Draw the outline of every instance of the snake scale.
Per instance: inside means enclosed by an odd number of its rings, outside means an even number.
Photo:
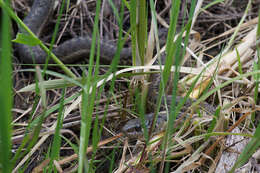
[[[80,59],[80,58],[89,57],[92,39],[88,36],[83,37],[77,37],[66,41],[58,46],[52,50],[55,55],[64,63],[69,63],[74,62]],[[29,13],[23,21],[31,30],[35,34],[39,37],[47,23],[53,13],[54,0],[34,0],[32,7]],[[17,44],[17,49],[21,60],[27,63],[35,63],[40,64],[45,63],[46,59],[46,53],[38,46],[29,46],[22,44]],[[141,121],[138,119],[129,120],[123,127],[122,130],[129,138],[140,138],[143,134],[141,126]],[[111,62],[116,52],[116,46],[105,42],[101,40],[100,43],[100,57],[101,61],[106,62]],[[167,118],[166,113],[159,113],[158,118],[155,125],[157,132],[163,130],[165,122],[167,122]],[[126,61],[131,59],[131,48],[122,48],[120,55],[120,61]],[[145,123],[148,128],[151,126],[154,114],[150,113],[145,116]],[[215,109],[210,105],[202,102],[200,106],[207,110],[208,112],[213,113]],[[192,101],[190,98],[182,108],[187,109],[191,106]],[[167,105],[170,105],[171,96],[167,96]],[[183,98],[178,97],[176,101],[177,103]],[[158,84],[159,78],[157,75],[158,79],[154,83]],[[20,28],[19,32],[23,32]],[[182,112],[186,110],[181,110]]]

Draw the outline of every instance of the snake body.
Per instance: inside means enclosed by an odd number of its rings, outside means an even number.
[[[89,57],[92,39],[88,36],[83,37],[78,37],[70,39],[59,45],[51,51],[63,62],[68,63],[74,62],[82,58],[87,58]],[[40,36],[43,29],[51,16],[53,12],[54,0],[34,0],[31,10],[28,14],[23,21],[31,30],[35,35]],[[20,59],[26,63],[36,63],[40,64],[45,63],[47,54],[38,46],[30,46],[22,44],[17,44],[17,48],[19,53]],[[104,62],[111,62],[115,54],[117,49],[115,45],[107,43],[104,41],[100,41],[100,59]],[[131,48],[122,48],[120,55],[120,61],[128,60],[131,56]],[[19,32],[24,32],[21,28]]]

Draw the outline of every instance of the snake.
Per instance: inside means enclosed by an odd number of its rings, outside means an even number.
[[[76,37],[66,41],[56,47],[52,51],[61,61],[65,63],[69,63],[74,62],[84,57],[89,57],[92,42],[92,38],[88,36],[82,37]],[[54,4],[55,0],[34,0],[33,4],[30,11],[23,21],[27,26],[36,36],[40,37],[43,30],[53,13],[54,9]],[[21,60],[26,63],[35,64],[42,64],[46,62],[47,54],[38,46],[30,46],[23,44],[18,43],[16,46]],[[143,129],[141,125],[141,121],[138,117],[137,119],[128,120],[122,129],[123,133],[130,138],[141,138],[143,135]],[[116,53],[117,49],[116,45],[100,40],[100,59],[104,62],[111,62],[113,58]],[[158,132],[163,130],[166,122],[167,122],[167,114],[160,112],[156,121],[155,126],[156,131]],[[120,54],[120,61],[126,61],[132,58],[131,48],[122,48]],[[150,113],[145,115],[145,124],[149,130],[151,127],[154,115],[154,113]],[[201,107],[211,113],[213,113],[215,109],[214,107],[204,102],[201,103]],[[188,99],[183,107],[187,110],[191,105],[194,100]],[[167,105],[170,105],[171,96],[167,96]],[[181,97],[177,97],[176,102],[177,104],[183,98]],[[157,74],[157,78],[156,82],[158,87],[158,81],[160,81],[160,78]],[[19,33],[24,33],[24,29],[19,29]],[[181,110],[180,115],[183,110]]]
[[[67,63],[71,63],[83,58],[89,57],[90,52],[91,48],[92,38],[88,36],[79,36],[66,41],[56,47],[52,51],[62,62]],[[54,9],[54,4],[55,0],[34,0],[33,4],[30,11],[23,21],[26,26],[37,36],[40,37],[43,30],[53,13]],[[26,63],[32,64],[36,63],[37,64],[45,64],[47,55],[39,46],[30,46],[23,44],[17,44],[17,49],[21,60]],[[112,61],[115,54],[117,50],[117,46],[102,40],[100,42],[100,58],[103,62],[108,63]],[[131,56],[131,48],[122,48],[120,54],[120,61],[127,61]],[[19,29],[19,33],[24,33],[24,29]]]

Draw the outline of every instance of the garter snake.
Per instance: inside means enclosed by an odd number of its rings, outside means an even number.
[[[66,41],[56,47],[52,51],[62,62],[67,63],[75,62],[81,58],[88,58],[90,53],[91,46],[92,40],[88,35],[84,37],[76,37]],[[23,21],[30,29],[33,33],[40,37],[41,34],[48,21],[53,13],[53,9],[55,0],[34,0],[33,4],[29,13]],[[47,54],[38,46],[30,46],[22,44],[17,44],[18,54],[19,52],[20,59],[26,63],[35,63],[40,64],[45,63]],[[117,50],[117,46],[106,42],[102,40],[100,42],[100,57],[101,61],[107,62],[111,62]],[[127,61],[131,56],[131,48],[122,48],[120,55],[120,61]],[[19,32],[23,32],[21,28]]]

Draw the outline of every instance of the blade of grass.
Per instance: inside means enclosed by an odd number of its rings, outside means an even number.
[[[85,80],[85,83],[84,83],[86,90],[83,90],[82,95],[82,101],[81,114],[82,118],[81,123],[80,140],[79,153],[79,163],[78,172],[81,173],[83,172],[84,164],[85,162],[85,167],[88,172],[89,169],[89,164],[87,159],[85,155],[86,149],[88,145],[89,141],[90,132],[92,119],[92,114],[94,107],[95,96],[96,94],[95,92],[97,87],[96,86],[96,82],[93,83],[91,80],[93,80],[92,74],[94,61],[95,48],[98,29],[98,24],[99,16],[100,12],[101,2],[102,1],[98,0],[96,6],[96,12],[94,24],[94,28],[92,36],[92,42],[91,47],[89,64],[90,64],[88,75]],[[84,80],[84,75],[83,77],[83,82]],[[91,91],[91,86],[93,91]]]
[[[165,159],[166,155],[166,151],[168,140],[173,134],[175,129],[174,128],[174,122],[176,119],[179,112],[176,108],[175,110],[176,104],[176,100],[180,70],[181,63],[186,51],[186,47],[188,43],[189,35],[195,8],[196,6],[196,2],[192,1],[190,9],[189,18],[188,22],[185,27],[184,26],[174,45],[166,45],[166,50],[168,54],[166,60],[166,65],[169,58],[168,62],[169,62],[174,65],[176,70],[175,71],[173,77],[173,82],[172,99],[170,108],[170,112],[167,124],[166,133],[165,137],[164,138],[164,154],[163,156]],[[171,16],[172,21],[171,19],[170,28],[172,23],[173,26],[173,30],[171,31],[175,34],[176,30],[176,26],[178,18],[179,10],[180,6],[180,2],[176,1],[173,5],[174,5],[171,10],[171,15],[175,15],[173,17]],[[163,74],[164,80],[168,78],[170,74],[170,71],[166,71],[167,67],[164,71],[164,76]],[[183,48],[181,50],[182,42],[182,36],[185,30],[187,30],[186,31]],[[169,163],[167,163],[166,165],[165,172],[169,171],[170,167]],[[162,173],[163,169],[164,163],[161,163],[160,169]],[[167,44],[169,44],[173,41],[167,39]],[[174,59],[170,56],[174,54]]]
[[[137,7],[136,0],[130,0],[130,25],[132,29],[131,30],[131,39],[132,55],[132,63],[135,67],[137,64],[137,52],[136,47],[137,49],[137,29],[136,16],[137,12],[136,11]]]
[[[60,103],[58,115],[57,120],[57,125],[55,130],[54,139],[52,144],[51,151],[50,164],[48,172],[54,172],[53,162],[54,160],[58,160],[59,158],[61,143],[60,131],[62,127],[64,115],[64,104],[65,90],[66,92],[65,87],[62,91]]]
[[[126,40],[128,36],[128,34],[125,35],[125,37],[123,37],[123,18],[124,8],[124,4],[121,4],[121,9],[119,18],[118,22],[119,28],[119,33],[117,45],[117,49],[112,61],[112,62],[109,69],[106,74],[105,77],[106,78],[113,72],[115,72],[117,70],[120,59],[120,53]],[[116,11],[114,11],[114,13],[119,13]],[[131,32],[131,29],[130,30]]]
[[[260,70],[260,46],[258,42],[259,42],[260,36],[260,10],[258,12],[258,21],[257,32],[256,37],[257,35],[256,48],[257,57],[258,61],[257,59],[257,64],[254,65],[254,66],[256,70]],[[255,75],[255,84],[254,97],[255,103],[258,103],[259,98],[258,100],[259,93],[258,95],[259,83],[260,76],[259,75]],[[253,123],[255,119],[255,111],[252,115],[252,118],[251,116]]]
[[[239,24],[237,26],[235,31],[232,35],[229,41],[225,50],[229,50],[231,46],[232,46],[236,36],[237,36],[239,29],[243,23],[248,13],[250,8],[251,8],[251,0],[249,0],[245,11],[240,21],[239,20]]]
[[[140,61],[141,64],[136,64],[139,65],[144,65],[144,59],[146,46],[147,36],[147,15],[146,4],[146,0],[139,0],[138,2],[137,0],[138,6],[137,5],[138,13],[137,30],[137,40],[138,50]]]
[[[109,168],[108,172],[111,173],[113,172],[115,165],[115,156],[117,148],[114,148],[111,154],[112,156],[112,158],[110,160]]]
[[[177,22],[179,14],[180,2],[180,0],[177,0],[173,2],[171,9],[170,22],[170,26],[168,31],[168,35],[166,45],[166,54],[165,67],[163,71],[159,88],[159,98],[157,101],[156,105],[158,106],[156,111],[156,115],[155,118],[157,118],[160,107],[160,104],[162,100],[162,95],[166,93],[164,93],[164,89],[166,85],[170,75],[170,69],[173,64],[177,65],[175,67],[177,73],[178,69],[178,66],[176,62],[176,56],[173,55],[177,55],[177,47],[181,47],[181,35],[183,34],[180,34],[175,43],[174,41],[174,37],[176,33]],[[167,143],[169,132],[169,126],[167,126],[166,129],[166,134],[163,140],[163,160],[165,160]],[[159,172],[162,173],[164,168],[164,161],[160,163],[160,168]],[[168,123],[172,122],[174,120],[168,114]],[[173,92],[172,101],[174,104],[176,95]],[[153,124],[152,128],[154,129],[155,123],[153,120]],[[167,164],[165,170],[166,170],[170,169],[169,168]],[[175,74],[174,77],[178,77]]]
[[[32,124],[33,115],[36,113],[36,109],[40,101],[40,96],[37,94],[35,98],[34,97],[34,102],[31,113],[29,118],[28,123],[29,124],[25,130],[24,138],[23,139],[20,146],[19,147],[16,151],[16,152],[13,158],[12,157],[12,162],[15,163],[18,159],[23,157],[28,151],[29,146],[28,148],[27,146],[27,150],[23,151],[25,146],[26,145],[28,144],[32,137],[31,130],[34,126],[30,124]],[[37,92],[35,93],[38,93],[38,82],[37,84],[36,82],[37,86]],[[24,151],[23,152],[23,153],[20,152]]]
[[[0,108],[1,112],[0,117],[0,166],[0,172],[4,172],[8,173],[11,172],[12,167],[10,159],[11,157],[11,119],[12,97],[12,83],[11,76],[12,72],[11,63],[11,37],[10,33],[11,29],[11,24],[10,19],[6,10],[7,9],[2,9],[1,22],[1,34],[0,38],[2,51],[0,51],[0,77],[1,81],[0,90],[0,103],[1,101]],[[6,6],[10,7],[9,6],[9,0],[6,0]]]
[[[243,73],[242,69],[242,65],[240,60],[240,56],[238,51],[236,47],[235,49],[237,54],[238,66],[238,70],[241,75]]]
[[[164,86],[166,86],[166,84],[169,78],[170,73],[170,69],[173,63],[173,54],[176,49],[176,44],[173,44],[173,39],[176,31],[176,27],[178,15],[178,6],[180,2],[181,1],[175,1],[173,2],[177,4],[173,4],[172,8],[174,8],[174,10],[172,10],[171,16],[171,20],[170,27],[168,31],[167,41],[166,46],[166,51],[167,55],[166,56],[165,67],[162,72],[161,80],[159,88],[158,98],[157,98],[155,114],[153,122],[151,128],[149,132],[149,137],[152,132],[152,131],[155,127],[155,120],[157,120],[158,116],[158,111],[159,113],[161,103],[162,101],[162,97],[164,93]],[[176,15],[173,14],[177,13],[176,14]],[[170,51],[171,49],[171,53]]]
[[[216,3],[220,3],[226,0],[216,0],[212,2],[211,2],[205,6],[206,7],[201,8],[200,12],[207,9],[208,8],[212,6],[218,4]]]
[[[240,167],[244,165],[254,153],[259,147],[260,145],[260,123],[259,123],[257,128],[256,129],[256,130],[253,137],[250,141],[246,146],[238,158],[235,164],[231,170],[230,169],[230,173],[232,173],[236,170],[235,169]]]
[[[101,134],[98,133],[98,117],[96,117],[94,123],[92,135],[92,148],[93,146],[92,158],[90,161],[89,165],[86,170],[88,171],[86,172],[95,172],[94,163],[94,159],[96,155],[97,147],[98,143],[100,139]],[[95,80],[95,84],[93,85],[94,89],[92,93],[91,101],[89,107],[90,105],[90,112],[88,118],[90,119],[87,121],[91,121],[92,119],[92,115],[94,107],[95,101],[95,95],[97,88],[97,81],[99,80]],[[97,79],[97,78],[99,71],[100,53],[100,39],[98,39],[97,49],[96,64],[95,72],[94,74],[93,79]],[[101,92],[103,91],[103,85],[99,90],[97,100],[99,100],[101,96]],[[86,138],[90,138],[88,137],[90,136],[87,131],[87,135]],[[102,130],[103,125],[100,129],[101,132]],[[96,37],[99,38],[99,34],[97,33],[98,36]],[[88,145],[88,141],[86,145],[87,147]],[[90,127],[90,124],[89,125]]]
[[[88,145],[89,141],[90,132],[92,119],[92,115],[94,107],[94,103],[95,99],[96,91],[97,88],[95,84],[93,85],[93,91],[90,93],[83,92],[82,95],[81,117],[81,128],[80,137],[79,156],[79,167],[78,172],[82,172],[83,170],[84,165],[85,163],[85,168],[88,172],[91,168],[85,155],[86,149]]]
[[[112,0],[108,0],[109,3],[111,8],[112,8],[112,10],[115,16],[117,21],[119,22],[120,20],[119,14],[115,5]]]
[[[60,7],[59,13],[56,24],[55,23],[55,27],[52,35],[52,39],[50,45],[50,49],[49,47],[50,52],[52,52],[53,46],[55,42],[56,37],[58,32],[59,27],[61,18],[62,17],[62,13],[64,9],[66,0],[62,0],[61,9]],[[48,52],[47,56],[46,61],[44,65],[43,72],[43,78],[48,67],[48,63],[50,58],[50,54]],[[70,77],[72,77],[71,75]]]
[[[129,10],[130,10],[130,6],[128,2],[129,1],[123,0],[122,1],[127,8]]]
[[[217,121],[219,118],[221,108],[219,105],[218,108],[216,110],[215,115],[214,115],[212,120],[208,128],[207,133],[209,133],[213,132],[214,129],[216,125]],[[204,139],[206,140],[210,139],[208,138]]]

